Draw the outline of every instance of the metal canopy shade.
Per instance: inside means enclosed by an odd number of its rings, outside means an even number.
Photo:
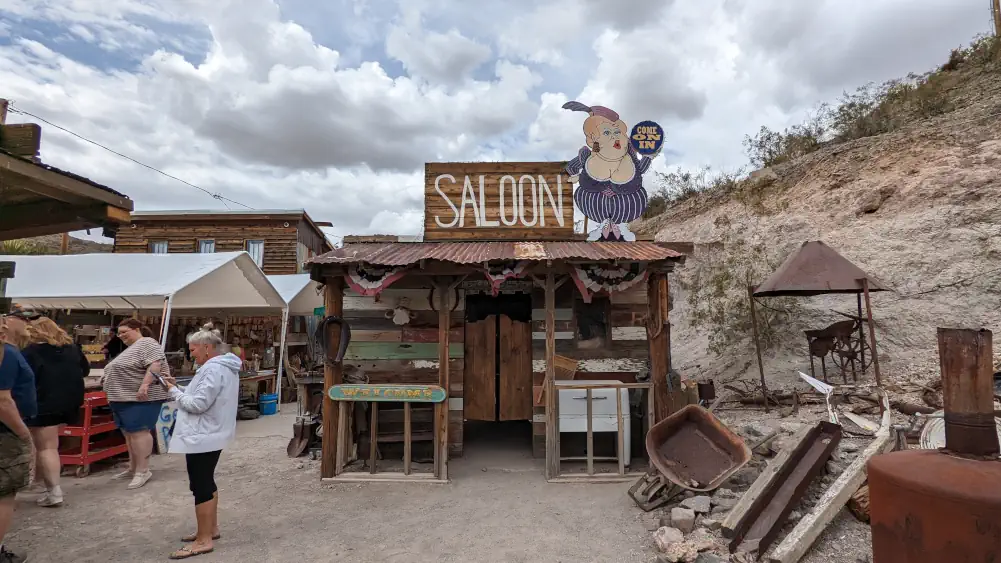
[[[821,241],[808,241],[788,257],[778,269],[763,283],[759,285],[753,293],[755,297],[772,296],[810,296],[826,294],[854,294],[861,293],[863,289],[858,280],[867,279],[869,284],[869,291],[885,291],[890,289],[882,283],[868,274]]]

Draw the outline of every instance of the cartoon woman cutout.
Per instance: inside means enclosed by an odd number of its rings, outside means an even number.
[[[584,122],[583,129],[586,139],[586,146],[582,147],[577,156],[567,164],[566,169],[572,183],[580,185],[574,194],[574,202],[584,215],[597,223],[597,227],[589,233],[588,240],[614,241],[621,240],[634,241],[636,236],[628,230],[628,223],[639,218],[646,209],[648,195],[642,184],[642,174],[646,172],[660,150],[646,157],[638,157],[630,142],[628,127],[614,110],[600,106],[588,106],[572,100],[563,105],[565,110],[589,112],[589,116]]]

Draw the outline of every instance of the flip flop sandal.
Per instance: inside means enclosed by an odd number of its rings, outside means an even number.
[[[181,540],[182,542],[189,543],[194,542],[197,538],[196,534],[191,534],[182,537]],[[212,540],[217,540],[221,539],[221,534],[217,534],[212,537]]]
[[[201,555],[210,553],[214,551],[214,547],[203,551],[194,551],[189,547],[185,546],[169,555],[168,559],[175,560],[184,559]]]

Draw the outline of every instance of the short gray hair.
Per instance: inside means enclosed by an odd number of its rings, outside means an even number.
[[[208,345],[218,348],[223,344],[222,334],[218,329],[214,329],[212,323],[207,323],[201,327],[198,331],[189,334],[186,339],[188,343]]]

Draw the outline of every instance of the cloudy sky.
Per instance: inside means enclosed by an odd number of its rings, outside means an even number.
[[[741,138],[764,124],[777,129],[799,121],[816,105],[858,85],[927,70],[947,60],[949,50],[990,29],[989,0],[481,0],[17,0],[0,0],[0,96],[14,100],[15,106],[253,209],[304,207],[317,220],[334,222],[331,237],[349,233],[417,233],[421,227],[424,161],[561,160],[572,158],[583,141],[581,116],[559,108],[568,99],[615,108],[629,125],[650,118],[668,130],[667,147],[655,167],[712,165],[732,169],[745,165]],[[137,209],[224,209],[223,202],[43,124],[42,160],[106,184],[134,198]],[[10,122],[33,121],[22,115],[10,115]]]

